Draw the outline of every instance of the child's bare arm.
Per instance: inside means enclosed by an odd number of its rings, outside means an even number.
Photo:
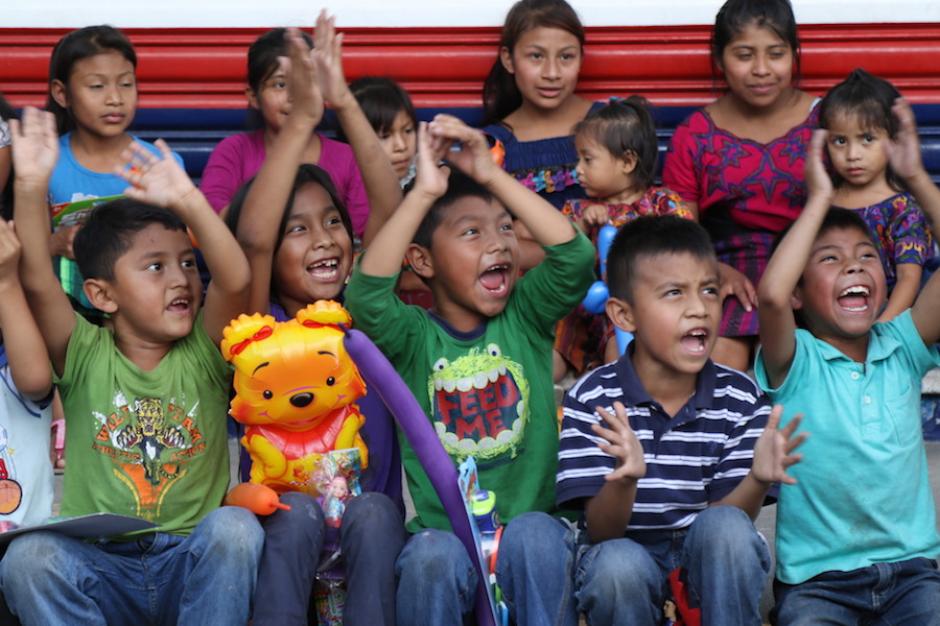
[[[912,306],[916,299],[919,292],[923,267],[916,263],[904,263],[896,266],[897,278],[894,288],[889,298],[885,309],[877,321],[884,322],[889,321]]]
[[[322,118],[323,101],[316,83],[316,71],[311,52],[297,30],[289,29],[287,36],[289,55],[287,73],[288,88],[291,101],[291,110],[271,148],[244,201],[237,225],[236,236],[250,264],[251,282],[247,310],[252,312],[267,311],[269,304],[273,259],[283,212],[306,147],[313,131]]]
[[[341,60],[343,35],[335,32],[335,18],[327,16],[322,10],[316,22],[313,57],[316,63],[318,79],[323,96],[333,109],[354,153],[364,184],[370,207],[370,212],[363,236],[363,246],[367,247],[387,219],[401,203],[402,195],[398,178],[376,134],[346,83]]]
[[[806,206],[772,256],[761,280],[758,290],[758,307],[762,356],[771,386],[776,387],[782,383],[788,373],[795,351],[795,336],[796,324],[791,302],[791,298],[810,256],[813,243],[829,207],[832,194],[832,185],[822,161],[822,152],[826,135],[825,131],[817,130],[813,136],[807,157],[806,174],[808,197]]]
[[[646,469],[643,448],[629,424],[624,406],[619,402],[615,402],[613,415],[598,406],[597,412],[606,423],[607,428],[595,423],[592,427],[593,432],[606,440],[599,445],[602,451],[616,458],[617,468],[605,476],[605,483],[601,490],[587,502],[585,509],[587,529],[591,541],[595,543],[605,540],[623,537],[631,517],[637,491],[637,481],[645,475]]]
[[[63,371],[68,343],[76,322],[71,305],[54,273],[50,253],[50,220],[47,199],[49,179],[58,158],[58,139],[54,118],[51,113],[28,107],[23,112],[21,121],[11,120],[11,135],[13,143],[14,185],[14,214],[18,237],[22,245],[20,272],[21,284],[55,370],[59,375]]]
[[[904,181],[931,223],[935,236],[940,237],[940,190],[933,183],[923,165],[914,115],[908,103],[903,99],[898,98],[892,110],[899,122],[899,130],[895,142],[887,146],[891,167]],[[912,317],[920,335],[926,344],[930,345],[940,340],[940,317],[937,313],[940,308],[940,272],[933,275],[912,306]]]
[[[414,187],[405,197],[400,206],[383,225],[368,248],[363,255],[360,268],[364,274],[375,276],[396,276],[401,269],[401,262],[424,217],[437,198],[444,194],[447,188],[448,168],[438,166],[440,158],[448,149],[451,143],[447,139],[431,136],[425,123],[420,123],[418,132],[417,174]]]
[[[18,269],[21,247],[12,224],[0,219],[0,329],[3,333],[4,346],[13,381],[18,391],[28,398],[37,401],[47,398],[52,388],[52,372],[45,344],[27,303],[18,275]]]
[[[206,296],[203,313],[203,325],[210,338],[216,343],[222,340],[222,329],[234,318],[245,311],[250,278],[248,263],[237,241],[173,157],[169,146],[160,139],[155,143],[163,155],[160,159],[135,142],[125,151],[124,158],[131,167],[118,168],[117,172],[131,184],[123,193],[128,197],[171,210],[191,230],[199,245],[212,277]]]
[[[493,162],[486,139],[480,131],[471,128],[456,117],[445,115],[437,115],[429,126],[432,134],[461,144],[461,149],[446,155],[448,161],[493,193],[519,221],[524,224],[537,242],[543,246],[557,245],[570,241],[576,234],[575,228],[561,212],[537,194],[526,188]]]

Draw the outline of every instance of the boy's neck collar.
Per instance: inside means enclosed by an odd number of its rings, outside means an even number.
[[[478,339],[485,333],[488,321],[485,319],[476,327],[468,331],[462,331],[456,328],[437,313],[429,310],[428,313],[431,318],[451,336],[456,339],[463,341],[470,341]]]
[[[632,362],[630,349],[628,349],[615,364],[615,368],[622,390],[625,404],[629,405],[658,404],[662,406],[660,401],[652,397],[640,377]],[[714,401],[714,392],[716,373],[716,367],[710,359],[705,362],[702,370],[696,376],[694,388],[685,405],[691,404],[696,410],[712,408]]]

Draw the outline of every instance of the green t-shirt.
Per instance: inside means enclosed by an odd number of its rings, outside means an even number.
[[[140,517],[157,523],[159,531],[188,535],[205,515],[221,505],[228,483],[228,463],[226,418],[230,380],[230,368],[203,328],[201,314],[188,336],[176,342],[157,367],[148,372],[142,371],[117,350],[111,331],[92,325],[76,314],[76,325],[69,342],[63,375],[57,382],[67,418],[67,449],[68,470],[65,474],[61,514],[67,516],[106,512]]]
[[[589,241],[580,233],[569,242],[546,248],[546,259],[518,281],[504,311],[470,334],[457,332],[421,308],[403,304],[394,293],[397,277],[373,277],[355,269],[345,292],[345,302],[358,328],[368,334],[390,359],[431,420],[447,452],[457,464],[470,455],[476,459],[481,487],[495,492],[498,512],[503,523],[526,511],[549,511],[553,508],[558,446],[557,413],[553,395],[551,355],[555,324],[579,302],[593,279],[595,252]],[[417,516],[408,526],[413,530],[424,527],[451,529],[445,512],[414,452],[400,433],[402,458]]]

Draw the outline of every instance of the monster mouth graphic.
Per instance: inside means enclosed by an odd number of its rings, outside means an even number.
[[[450,393],[456,390],[463,393],[468,392],[472,389],[484,390],[489,383],[496,383],[500,377],[506,376],[507,371],[505,366],[501,365],[487,372],[481,372],[471,376],[455,379],[445,379],[437,378],[434,382],[435,390],[440,391],[444,391]]]

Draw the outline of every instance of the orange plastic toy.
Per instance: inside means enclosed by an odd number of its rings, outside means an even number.
[[[318,495],[312,476],[323,453],[336,449],[358,448],[363,469],[368,465],[368,451],[359,431],[365,420],[354,402],[365,393],[365,384],[343,343],[344,333],[339,325],[352,322],[348,312],[336,302],[320,301],[301,310],[294,319],[279,323],[270,315],[242,315],[225,329],[221,346],[223,356],[235,366],[234,386],[236,393],[230,407],[231,416],[248,427],[241,442],[251,457],[250,481],[270,488],[277,492],[300,491]]]

